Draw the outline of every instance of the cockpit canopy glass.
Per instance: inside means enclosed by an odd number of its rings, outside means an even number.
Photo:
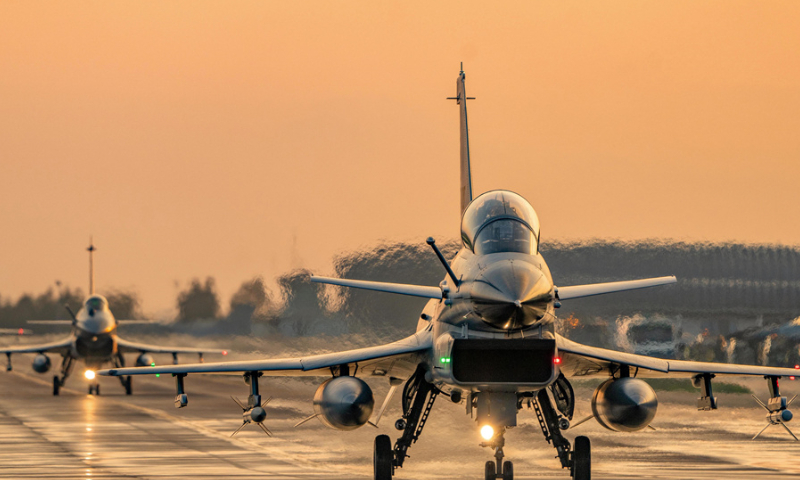
[[[94,310],[104,310],[106,303],[106,299],[101,296],[91,296],[86,302],[86,308]]]
[[[469,205],[462,218],[462,240],[465,246],[480,255],[493,253],[512,252],[531,254],[538,252],[539,230],[539,222],[536,213],[527,201],[519,195],[510,191],[498,190],[485,193],[478,197]]]

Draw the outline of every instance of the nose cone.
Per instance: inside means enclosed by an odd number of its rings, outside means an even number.
[[[533,325],[543,318],[547,311],[548,305],[552,300],[553,285],[540,269],[529,263],[521,261],[503,260],[492,264],[484,270],[472,284],[470,292],[475,312],[487,323],[497,328],[508,329],[518,329]]]
[[[80,326],[83,330],[91,334],[95,335],[109,333],[113,330],[115,323],[111,317],[101,312],[95,312],[95,315],[85,319]]]

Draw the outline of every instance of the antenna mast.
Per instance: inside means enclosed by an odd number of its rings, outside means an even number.
[[[94,279],[93,258],[93,253],[96,249],[93,244],[92,238],[90,236],[90,246],[86,249],[89,253],[89,295],[94,295]]]

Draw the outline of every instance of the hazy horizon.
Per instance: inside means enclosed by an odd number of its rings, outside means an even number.
[[[475,193],[505,187],[526,196],[541,217],[543,242],[596,238],[630,240],[655,239],[800,245],[800,224],[792,221],[800,201],[800,141],[800,4],[793,2],[511,2],[493,5],[480,2],[163,2],[7,2],[0,3],[0,221],[5,233],[0,258],[0,294],[15,297],[57,281],[87,289],[87,240],[94,235],[98,287],[134,290],[142,299],[145,313],[172,310],[174,297],[193,278],[214,277],[225,300],[246,280],[261,275],[268,281],[298,266],[331,274],[333,257],[387,240],[423,242],[430,235],[442,240],[458,238],[458,112],[452,101],[460,61],[467,74],[471,147]]]

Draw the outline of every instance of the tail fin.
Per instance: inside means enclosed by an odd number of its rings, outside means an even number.
[[[460,200],[461,212],[463,213],[473,198],[471,176],[468,131],[466,100],[474,99],[474,97],[467,97],[465,91],[465,75],[462,62],[461,70],[457,79],[457,96],[448,98],[456,101],[460,108]]]
[[[89,295],[94,295],[95,291],[94,290],[94,280],[93,257],[93,253],[96,249],[93,244],[91,237],[90,238],[90,246],[86,249],[89,253]]]

